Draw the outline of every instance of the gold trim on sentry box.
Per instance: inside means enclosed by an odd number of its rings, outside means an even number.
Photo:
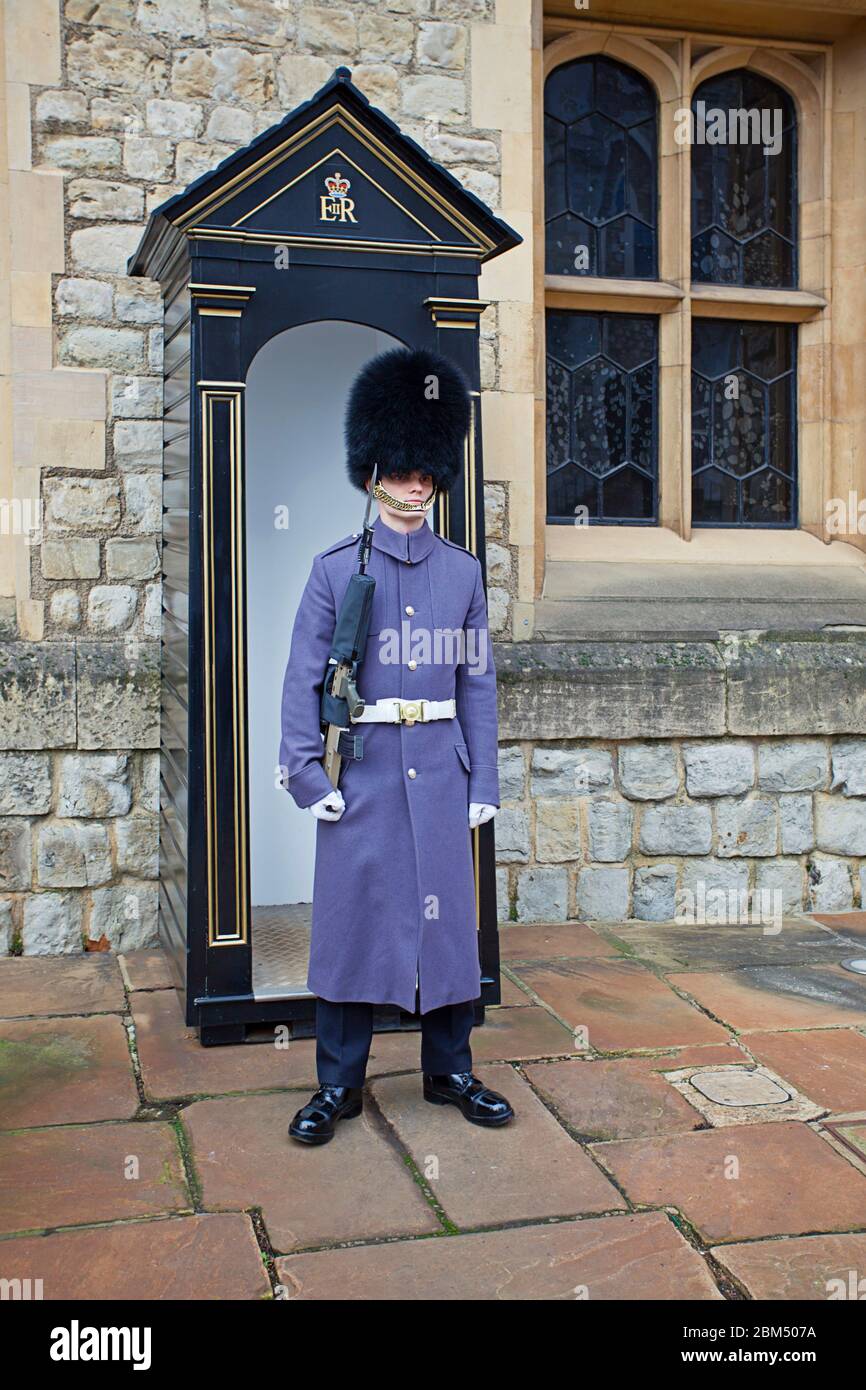
[[[231,224],[233,228],[239,228],[242,223],[322,165],[340,160],[351,166],[435,241],[442,240],[438,236],[396,198],[385,190],[381,185],[348,155],[337,146],[332,151],[305,169],[271,195]]]
[[[209,215],[264,174],[272,164],[282,162],[285,158],[334,124],[340,125],[379,158],[455,227],[475,237],[485,250],[492,250],[495,244],[445,198],[421,179],[410,167],[364,127],[351,113],[339,108],[330,108],[238,174],[216,192],[201,200],[172,223],[182,230],[187,230],[201,209],[206,208]]]
[[[216,383],[201,390],[203,548],[203,593],[205,761],[208,910],[208,940],[210,946],[246,944],[248,936],[247,834],[245,674],[241,623],[244,610],[243,539],[240,524],[242,512],[241,477],[242,465],[241,390],[232,383]],[[235,920],[231,932],[221,931],[218,885],[216,874],[216,761],[215,652],[214,497],[213,474],[214,469],[213,416],[216,404],[226,404],[229,409],[229,496],[232,611],[231,616],[233,689],[232,698],[234,773],[233,798]]]
[[[238,318],[242,317],[242,310],[219,307],[197,306],[197,311],[199,315],[204,316],[229,317],[234,317]]]
[[[193,227],[188,230],[187,237],[235,242],[323,247],[403,254],[422,254],[433,253],[443,256],[453,256],[477,259],[484,250],[478,246],[453,246],[443,243],[373,241],[365,238],[344,238],[295,234],[275,230],[258,232],[236,231],[229,228],[209,227]]]

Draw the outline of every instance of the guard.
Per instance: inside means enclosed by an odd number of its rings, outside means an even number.
[[[470,829],[489,820],[499,807],[496,684],[481,567],[471,552],[434,534],[425,520],[439,489],[450,490],[460,475],[471,408],[467,384],[456,367],[438,354],[401,348],[379,355],[362,368],[350,392],[345,423],[348,473],[355,486],[374,495],[378,505],[367,572],[375,581],[366,647],[358,672],[350,734],[342,735],[339,783],[333,787],[324,767],[320,717],[323,687],[338,614],[357,565],[358,535],[348,536],[316,556],[296,615],[283,686],[280,756],[283,784],[298,806],[318,817],[308,987],[316,996],[318,1089],[289,1125],[290,1136],[309,1145],[331,1140],[336,1120],[360,1115],[375,1004],[393,1004],[420,1016],[423,1096],[433,1104],[455,1104],[472,1123],[498,1127],[514,1117],[510,1103],[473,1076],[469,1040],[480,983]]]

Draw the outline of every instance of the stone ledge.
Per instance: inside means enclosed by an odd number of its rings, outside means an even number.
[[[726,735],[855,734],[866,732],[866,631],[832,633],[728,634],[716,642],[654,640],[493,643],[498,680],[500,740],[520,739],[713,737]]]

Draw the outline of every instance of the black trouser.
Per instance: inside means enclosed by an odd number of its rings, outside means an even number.
[[[357,1087],[364,1084],[367,1062],[373,1034],[373,1004],[366,1002],[335,1002],[316,998],[317,1077],[319,1082]],[[474,1000],[441,1006],[421,1015],[421,1068],[424,1073],[437,1074],[470,1071],[472,1064],[469,1037],[474,1020]],[[416,992],[416,1014],[419,999]]]

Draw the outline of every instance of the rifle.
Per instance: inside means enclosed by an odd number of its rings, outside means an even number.
[[[357,668],[365,652],[376,580],[365,572],[371,555],[373,533],[369,515],[378,471],[375,466],[369,489],[359,550],[359,569],[350,578],[337,620],[324,681],[321,703],[321,729],[325,737],[324,769],[333,787],[337,788],[343,757],[363,758],[363,737],[349,733],[350,715],[358,716],[366,706],[357,689]]]

